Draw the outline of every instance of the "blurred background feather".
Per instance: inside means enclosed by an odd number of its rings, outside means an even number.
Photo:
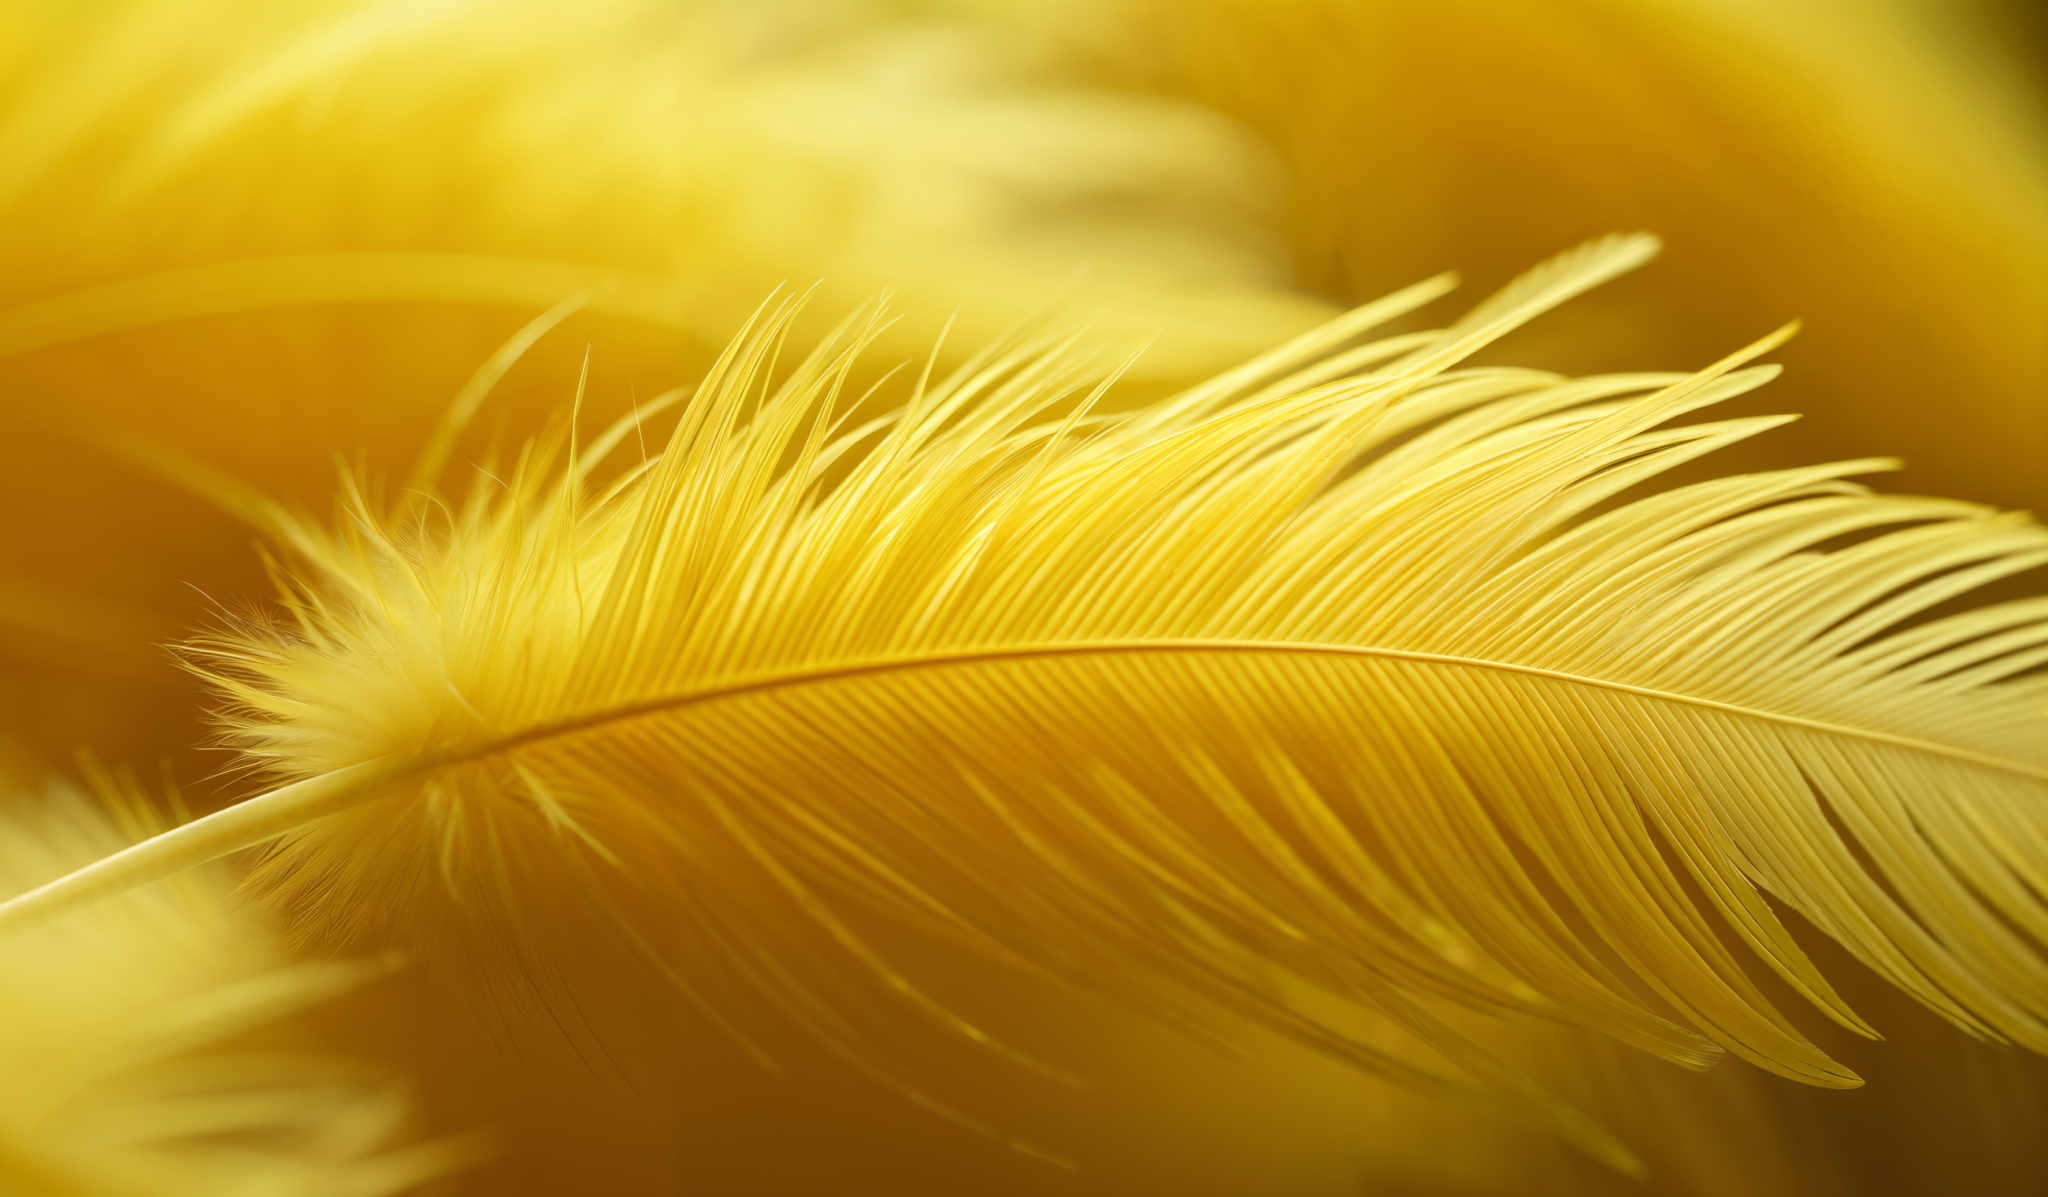
[[[411,1192],[456,1170],[474,1150],[457,1142],[402,1146],[409,1114],[403,1080],[319,1047],[290,1022],[309,1007],[373,985],[385,966],[293,960],[260,912],[236,905],[224,877],[207,870],[175,877],[72,916],[0,937],[0,1156],[0,1189],[19,1197],[382,1197]],[[0,816],[0,885],[12,889],[46,880],[161,824],[131,785],[101,772],[92,792],[57,781],[13,792]]]
[[[1217,117],[1155,101],[1081,96],[1035,78],[1029,59],[988,34],[902,25],[860,4],[438,2],[31,0],[0,13],[0,217],[7,269],[0,288],[0,502],[36,517],[9,521],[0,544],[0,615],[8,629],[10,718],[48,744],[88,739],[108,751],[163,751],[190,737],[189,697],[157,650],[207,610],[195,589],[227,603],[257,588],[246,534],[120,453],[134,444],[204,464],[271,494],[315,501],[331,491],[341,459],[405,461],[478,363],[537,313],[580,295],[585,309],[496,389],[489,421],[515,440],[533,429],[590,348],[595,394],[621,406],[724,338],[769,287],[821,278],[845,301],[896,288],[920,351],[949,317],[975,342],[1057,308],[1117,353],[1151,342],[1140,369],[1173,379],[1243,354],[1321,314],[1320,305],[1285,294],[1277,241],[1257,234],[1271,205],[1253,147]]]
[[[1239,119],[1277,148],[1286,177],[1288,234],[1299,285],[1340,302],[1363,300],[1454,261],[1486,283],[1557,247],[1616,228],[1652,228],[1672,246],[1664,268],[1595,299],[1533,349],[1546,364],[1577,371],[1700,360],[1752,333],[1758,318],[1801,317],[1809,331],[1784,357],[1800,379],[1802,421],[1779,450],[1800,457],[1911,451],[1902,488],[2038,509],[2048,505],[2048,120],[2037,4],[1838,0],[1120,0],[1011,4],[1004,0],[926,0],[940,8],[976,10],[1069,50],[1083,72],[1120,92],[1183,98]]]

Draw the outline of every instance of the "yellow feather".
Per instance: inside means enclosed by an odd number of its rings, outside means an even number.
[[[1781,1007],[1788,992],[1853,1033],[1871,1034],[1778,916],[1789,907],[1911,997],[1977,1035],[2048,1050],[2040,801],[2048,791],[2048,608],[2039,598],[1927,617],[1974,589],[2048,559],[2048,530],[1961,502],[1873,495],[1848,479],[1886,463],[1853,462],[1657,487],[1665,471],[1779,424],[1768,418],[1681,421],[1765,383],[1775,335],[1698,373],[1567,378],[1463,360],[1535,315],[1642,262],[1654,244],[1631,236],[1596,243],[1536,270],[1447,328],[1355,344],[1358,335],[1437,296],[1441,281],[1415,287],[1168,401],[1107,414],[1101,379],[1029,344],[999,345],[869,422],[847,382],[878,318],[861,314],[783,371],[793,301],[773,303],[715,364],[658,454],[637,461],[630,426],[535,445],[444,507],[354,493],[334,531],[279,514],[275,528],[295,572],[278,619],[202,640],[194,659],[230,705],[229,736],[277,787],[0,906],[4,926],[235,848],[276,841],[260,877],[310,928],[436,952],[613,930],[654,962],[704,1018],[750,1046],[793,1026],[931,1109],[973,1123],[944,1084],[876,1045],[876,1018],[910,1016],[999,1060],[1063,1077],[932,992],[887,944],[909,939],[1202,1026],[1250,1022],[1368,1071],[1522,1093],[1583,1147],[1627,1168],[1629,1151],[1446,1016],[1458,1008],[1567,1020],[1692,1068],[1728,1051],[1781,1076],[1830,1089],[1859,1083]],[[1419,1063],[1347,1028],[1364,1008],[1441,1057]]]

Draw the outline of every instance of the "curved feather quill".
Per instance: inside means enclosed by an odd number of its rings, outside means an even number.
[[[458,908],[505,927],[597,897],[660,913],[632,929],[688,990],[706,969],[728,968],[767,1009],[851,1044],[856,982],[995,1052],[1014,1054],[906,977],[863,928],[886,924],[1152,1008],[1246,1016],[1360,1065],[1423,1076],[1317,1013],[1336,1003],[1370,1006],[1442,1050],[1457,1075],[1521,1085],[1432,1014],[1442,1001],[1566,1018],[1690,1067],[1726,1051],[1809,1085],[1856,1085],[1764,990],[1778,982],[1842,1026],[1870,1035],[1778,916],[1792,908],[1912,997],[1976,1034],[2048,1050],[2042,799],[2048,796],[2048,604],[2038,599],[1950,612],[1951,599],[2048,559],[2048,531],[1962,502],[1873,495],[1848,480],[1885,462],[1849,462],[1655,488],[1659,474],[1781,421],[1676,421],[1763,384],[1776,335],[1698,373],[1580,378],[1459,363],[1503,332],[1649,256],[1647,237],[1591,245],[1533,272],[1447,329],[1350,343],[1448,285],[1423,283],[1179,397],[1125,414],[1097,414],[1104,383],[1029,345],[998,348],[864,424],[843,383],[875,319],[856,319],[774,383],[790,302],[772,308],[717,363],[660,453],[600,482],[599,462],[631,429],[552,453],[543,442],[456,507],[400,515],[360,493],[337,531],[270,515],[297,566],[278,627],[248,626],[200,644],[199,665],[235,704],[229,731],[250,762],[286,784],[0,907],[1,924],[221,852],[276,839],[262,874],[289,905],[343,935],[413,936]],[[1567,1130],[1624,1164],[1619,1150],[1569,1121]]]

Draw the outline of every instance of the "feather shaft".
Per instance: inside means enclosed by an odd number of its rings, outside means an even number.
[[[372,760],[296,782],[162,832],[0,904],[0,933],[64,913],[74,908],[266,842],[290,830],[363,801],[404,772],[391,760]]]
[[[153,837],[33,890],[0,903],[0,931],[265,843],[328,815],[376,798],[378,789],[442,768],[471,763],[538,743],[693,706],[789,688],[850,681],[892,673],[1066,657],[1185,655],[1257,655],[1367,658],[1519,674],[1567,685],[1607,690],[1900,749],[1968,764],[2048,784],[2048,768],[1930,740],[1505,661],[1359,645],[1150,640],[1038,645],[854,663],[787,673],[647,700],[539,727],[454,758],[419,762],[369,761],[286,785]]]

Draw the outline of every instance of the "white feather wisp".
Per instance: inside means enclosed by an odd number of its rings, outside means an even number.
[[[844,385],[875,322],[860,316],[801,356],[784,343],[793,302],[775,303],[725,352],[657,446],[645,420],[541,442],[449,505],[358,492],[333,530],[267,510],[287,562],[280,615],[200,642],[194,660],[231,703],[229,738],[276,787],[0,907],[1,926],[230,850],[271,842],[260,879],[312,928],[373,943],[502,938],[588,910],[632,939],[706,1016],[746,1039],[766,1020],[800,1028],[938,1108],[914,1061],[889,1060],[870,1032],[877,1010],[910,1014],[992,1054],[1031,1064],[900,966],[892,940],[942,946],[1201,1028],[1250,1021],[1365,1069],[1535,1095],[1566,1135],[1624,1168],[1630,1153],[1457,1030],[1446,1009],[1575,1023],[1689,1068],[1726,1054],[1827,1089],[1858,1085],[1773,991],[1858,1034],[1871,1034],[1778,913],[1788,908],[1913,999],[1978,1036],[2048,1050],[2042,800],[2048,793],[2048,599],[1959,607],[1970,591],[2048,560],[2048,532],[2024,519],[1948,500],[1875,495],[1851,479],[1887,464],[1865,460],[1667,484],[1661,474],[1780,424],[1779,418],[1685,419],[1766,383],[1775,335],[1697,373],[1572,377],[1465,362],[1502,333],[1649,257],[1647,237],[1599,241],[1536,270],[1447,328],[1360,340],[1448,289],[1433,279],[1165,402],[1105,415],[1106,381],[1033,344],[998,346],[943,379],[912,371],[885,412]],[[1418,1067],[1327,1012],[1365,1009],[1440,1057]]]
[[[398,1141],[409,1116],[401,1085],[365,1066],[313,1050],[278,1028],[309,1009],[368,982],[380,969],[360,964],[294,962],[259,913],[231,903],[229,885],[209,870],[174,877],[56,919],[0,937],[0,1190],[16,1197],[383,1197],[410,1192],[456,1167],[468,1149],[445,1144],[405,1145]],[[0,820],[0,885],[16,888],[48,878],[150,829],[143,802],[118,780],[100,776],[101,803],[62,785],[38,797],[12,796]]]

